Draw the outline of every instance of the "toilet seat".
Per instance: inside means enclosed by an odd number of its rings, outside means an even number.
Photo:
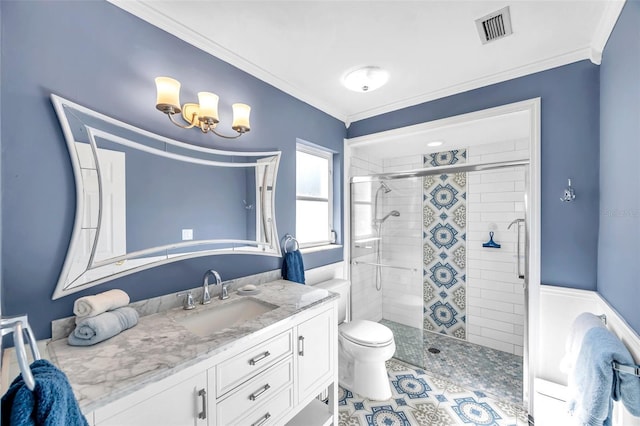
[[[362,320],[357,320],[344,324],[339,327],[339,332],[342,337],[351,342],[362,346],[371,347],[383,347],[392,344],[394,340],[392,331],[387,327],[381,324],[372,321]]]

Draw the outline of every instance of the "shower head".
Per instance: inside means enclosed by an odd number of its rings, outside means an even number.
[[[399,217],[400,216],[400,212],[396,210],[393,210],[390,212],[385,216],[381,219],[380,218],[380,223],[384,222],[387,219],[391,216],[395,217]]]
[[[385,193],[388,193],[392,191],[390,187],[385,183],[387,182],[381,181],[380,188],[383,189]]]

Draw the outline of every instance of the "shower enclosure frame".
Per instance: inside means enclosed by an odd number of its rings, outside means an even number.
[[[525,195],[526,211],[525,233],[527,240],[525,258],[525,306],[526,326],[524,331],[525,347],[523,358],[523,402],[529,413],[529,417],[533,420],[534,408],[534,380],[537,369],[537,344],[539,339],[540,254],[541,199],[540,194],[541,170],[540,160],[541,132],[541,98],[534,98],[528,100],[450,117],[396,129],[345,140],[345,170],[350,170],[351,149],[377,143],[392,142],[397,143],[404,138],[409,140],[426,136],[430,131],[485,119],[489,119],[515,113],[526,113],[528,117],[529,153],[527,178],[528,191]],[[508,161],[500,163],[478,164],[468,164],[464,166],[444,166],[436,168],[411,170],[405,172],[376,174],[374,180],[387,180],[411,177],[419,177],[421,173],[428,174],[447,172],[451,173],[467,171],[475,171],[526,165],[518,161]],[[350,187],[352,182],[365,181],[371,177],[351,177],[344,180],[345,208],[345,218],[351,218],[351,196]],[[351,243],[350,221],[345,221],[345,260],[345,276],[350,277]]]

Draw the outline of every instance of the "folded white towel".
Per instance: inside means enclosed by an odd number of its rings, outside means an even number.
[[[74,303],[73,313],[80,319],[91,316],[95,316],[107,311],[128,305],[130,301],[130,299],[127,293],[118,289],[114,289],[95,295],[82,297],[77,299]]]
[[[576,317],[571,327],[570,332],[565,343],[565,355],[560,363],[560,370],[566,373],[570,373],[573,369],[581,349],[584,337],[589,330],[595,327],[602,328],[606,328],[601,318],[591,313],[585,312]]]

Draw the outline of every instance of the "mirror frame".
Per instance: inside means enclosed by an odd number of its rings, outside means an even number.
[[[212,255],[241,254],[274,256],[281,257],[281,252],[275,218],[275,195],[277,176],[281,151],[249,152],[223,151],[182,142],[152,133],[115,119],[51,93],[51,99],[62,129],[71,161],[75,181],[76,195],[75,215],[71,238],[64,262],[56,287],[52,296],[53,300],[100,284],[113,279],[165,264],[192,258]],[[266,241],[235,239],[216,239],[184,241],[136,251],[104,260],[94,261],[99,238],[102,216],[102,184],[96,138],[100,138],[158,155],[183,161],[219,167],[242,168],[254,167],[257,171],[264,166],[262,188],[270,188],[270,191],[256,191],[260,217],[256,217],[256,236],[263,235]],[[177,154],[160,150],[88,125],[83,123],[91,147],[100,195],[96,231],[91,238],[91,253],[85,267],[80,267],[81,273],[77,276],[69,276],[79,257],[82,241],[81,237],[85,212],[85,184],[79,157],[76,148],[76,143],[85,143],[76,141],[65,109],[70,109],[147,138],[179,148],[183,153]],[[170,255],[166,253],[158,257],[162,258],[138,265],[127,265],[127,269],[119,269],[129,260],[164,250],[187,248],[215,244],[233,245],[231,248],[211,249]],[[201,153],[225,157],[245,157],[250,161],[242,162],[204,160],[194,155]],[[267,170],[268,166],[273,166],[273,171]],[[267,183],[268,176],[273,179]],[[268,162],[259,162],[266,158]]]

